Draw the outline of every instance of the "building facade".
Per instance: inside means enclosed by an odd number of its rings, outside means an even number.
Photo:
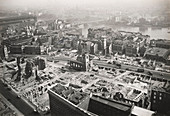
[[[151,94],[151,110],[156,111],[160,113],[163,113],[167,115],[167,116],[170,115],[170,110],[169,112],[170,104],[170,93],[169,92],[161,91],[163,90],[152,89]]]

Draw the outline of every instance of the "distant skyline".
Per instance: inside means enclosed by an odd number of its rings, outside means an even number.
[[[109,8],[113,7],[118,8],[129,8],[133,7],[138,8],[147,8],[158,7],[167,8],[170,4],[170,0],[0,0],[0,4],[1,8],[0,9],[8,9],[25,8],[32,8],[32,9],[36,8],[36,9],[40,7],[48,7],[61,8],[65,8],[69,7],[70,8],[78,6],[85,7],[102,7]]]

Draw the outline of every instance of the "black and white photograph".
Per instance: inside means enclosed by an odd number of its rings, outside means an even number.
[[[170,116],[170,0],[0,0],[0,116]]]

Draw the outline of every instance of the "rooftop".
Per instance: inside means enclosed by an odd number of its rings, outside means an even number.
[[[139,116],[152,116],[155,112],[142,108],[135,106],[134,107],[132,110],[132,114]]]
[[[56,86],[51,89],[53,91],[59,95],[63,97],[71,102],[76,105],[77,105],[87,97],[87,94],[83,92],[81,92],[72,88],[73,87],[67,87],[63,85],[59,84],[56,85]]]
[[[168,54],[169,50],[167,49],[155,47],[151,48],[150,48],[146,50],[145,54],[151,55],[155,55],[153,56],[158,55],[160,57],[164,57],[166,60],[166,55]]]
[[[121,40],[116,40],[113,42],[114,44],[123,45],[123,41]]]
[[[170,94],[170,82],[168,81],[164,82],[154,82],[154,84],[152,84],[152,88],[153,90],[165,92]]]
[[[99,96],[94,95],[90,98],[93,99],[104,104],[106,104],[119,110],[124,111],[130,111],[130,110],[132,107],[132,105],[127,104],[117,101],[109,99],[104,98]]]
[[[136,47],[136,43],[134,41],[130,40],[125,40],[124,42],[127,48],[128,47]]]

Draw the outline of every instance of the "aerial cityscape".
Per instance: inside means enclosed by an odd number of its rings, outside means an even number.
[[[170,6],[170,0],[88,0],[19,0],[0,0],[0,116],[170,116]]]

